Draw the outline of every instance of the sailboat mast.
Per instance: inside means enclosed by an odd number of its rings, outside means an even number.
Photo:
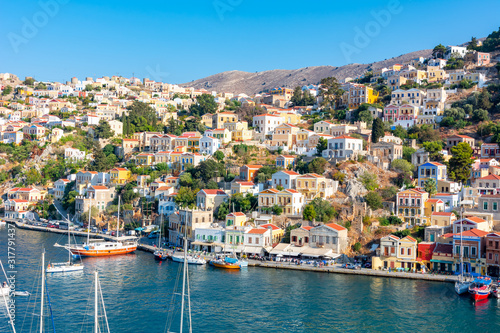
[[[119,232],[120,210],[121,198],[119,195],[118,200],[118,207],[117,224],[116,237],[118,241]]]
[[[460,226],[460,268],[460,280],[462,283],[463,279],[463,247],[462,243],[463,231],[463,207],[461,207],[460,210],[460,221],[461,219]]]
[[[185,297],[186,281],[187,260],[187,239],[188,238],[184,237],[184,261],[183,266],[184,264],[183,271],[183,275],[182,294],[181,307],[180,328],[180,333],[184,332],[183,331],[183,322]]]
[[[161,213],[160,215],[160,229],[159,234],[158,247],[160,250],[161,246],[161,242],[162,230],[163,218],[162,220],[163,215]]]
[[[90,228],[91,214],[92,202],[92,198],[90,198],[89,207],[89,216],[88,220],[87,235],[87,244],[91,243],[90,242]]]
[[[40,317],[40,333],[43,333],[43,326],[44,322],[43,319],[44,299],[45,279],[45,249],[42,253],[42,277],[41,282],[42,280],[41,287],[41,298]]]
[[[94,331],[95,333],[99,333],[98,312],[98,272],[96,269],[95,274],[95,296],[94,303],[95,308],[94,319]]]
[[[67,217],[68,223],[68,249],[70,248],[71,237],[70,234],[70,226],[69,213],[68,215],[68,219]],[[71,251],[68,250],[68,255],[69,257],[68,261],[70,264],[71,260]]]

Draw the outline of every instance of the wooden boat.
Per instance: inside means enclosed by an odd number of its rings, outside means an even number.
[[[229,269],[240,269],[242,265],[241,264],[238,259],[226,257],[227,258],[220,259],[216,259],[211,261],[210,264],[214,266],[215,267]]]

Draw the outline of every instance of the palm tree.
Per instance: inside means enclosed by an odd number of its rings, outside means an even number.
[[[431,197],[437,193],[437,184],[435,179],[428,179],[424,184],[424,190],[429,193],[429,197]]]

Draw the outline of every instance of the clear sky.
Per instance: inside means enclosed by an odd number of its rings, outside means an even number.
[[[294,69],[303,67],[325,65],[340,66],[350,63],[368,63],[422,49],[431,48],[440,43],[446,45],[461,44],[472,37],[485,37],[499,26],[500,1],[496,0],[474,2],[462,0],[446,1],[419,0],[357,1],[318,0],[314,1],[208,0],[197,1],[153,0],[134,1],[124,0],[23,0],[19,1],[3,1],[0,13],[0,72],[14,73],[21,78],[32,76],[40,80],[67,81],[74,75],[81,79],[87,76],[115,75],[145,77],[169,83],[183,83],[228,70],[239,70],[252,72],[275,69]]]

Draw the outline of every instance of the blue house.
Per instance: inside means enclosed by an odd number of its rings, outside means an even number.
[[[439,180],[447,180],[447,170],[446,166],[440,163],[436,162],[428,162],[423,164],[418,167],[418,186],[423,187],[428,179],[434,179],[436,182],[436,190]]]

